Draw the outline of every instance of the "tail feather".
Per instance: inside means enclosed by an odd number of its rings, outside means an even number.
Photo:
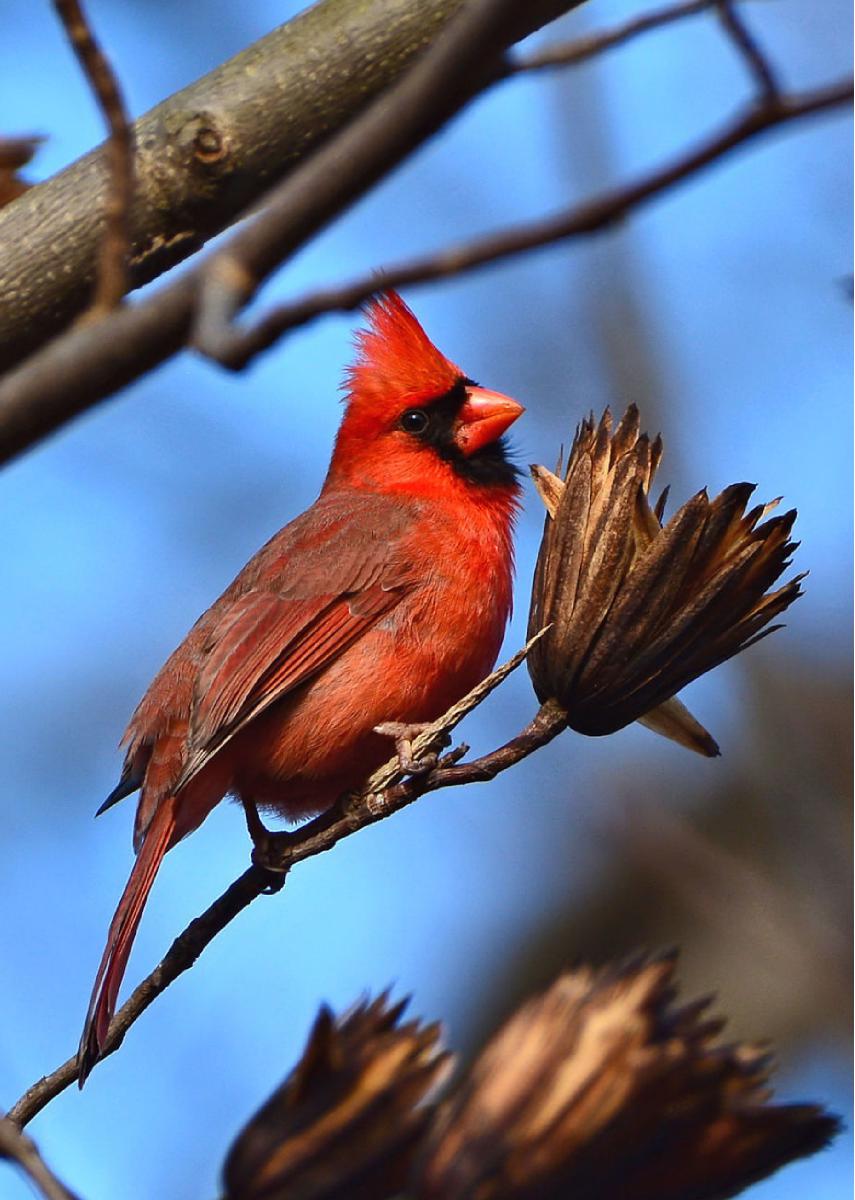
[[[170,845],[175,828],[174,802],[171,798],[159,806],[149,826],[111,924],[105,949],[97,973],[78,1052],[78,1081],[80,1088],[101,1056],[115,1008],[119,990],[146,900],[161,862]]]
[[[116,786],[96,811],[95,816],[100,816],[122,800],[141,788],[143,777],[136,775],[123,773],[122,777]]]

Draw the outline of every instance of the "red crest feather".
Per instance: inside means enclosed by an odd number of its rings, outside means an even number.
[[[414,314],[396,292],[389,291],[376,298],[367,309],[370,327],[357,333],[357,359],[347,372],[346,383],[349,402],[360,407],[386,406],[392,401],[442,395],[463,377],[463,372],[440,352],[427,336]]]

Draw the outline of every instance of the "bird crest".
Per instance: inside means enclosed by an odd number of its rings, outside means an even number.
[[[390,403],[442,395],[464,377],[464,373],[438,350],[428,337],[414,314],[396,292],[388,291],[374,299],[367,309],[369,326],[356,334],[357,353],[355,362],[348,368],[345,379],[346,399],[350,407],[375,411],[385,409]]]

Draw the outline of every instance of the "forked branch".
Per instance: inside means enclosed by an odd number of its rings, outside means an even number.
[[[294,172],[254,223],[234,234],[214,261],[207,259],[145,301],[110,313],[96,328],[77,327],[60,336],[0,382],[0,463],[7,461],[76,416],[178,352],[192,336],[216,359],[237,369],[283,333],[329,310],[354,307],[381,287],[421,282],[465,271],[536,247],[606,229],[657,194],[691,176],[760,133],[810,115],[843,107],[852,97],[852,83],[847,80],[804,94],[777,95],[772,75],[731,6],[722,9],[726,30],[762,83],[760,101],[706,143],[643,178],[595,200],[534,223],[507,230],[387,269],[384,273],[320,292],[270,312],[247,331],[231,322],[258,285],[295,250],[361,194],[477,92],[510,70],[499,48],[582,0],[540,0],[519,16],[519,6],[504,6],[504,0],[485,0],[468,10],[384,98],[380,108],[369,110]],[[646,24],[601,35],[600,50],[645,29],[699,11],[691,3],[655,11]],[[470,39],[473,29],[492,32],[477,45],[493,47],[473,76]]]
[[[590,201],[569,208],[554,215],[506,229],[383,268],[344,284],[314,291],[297,300],[274,307],[253,324],[243,329],[227,323],[240,303],[237,289],[227,296],[228,282],[225,274],[221,277],[216,314],[210,309],[204,349],[222,365],[238,371],[286,333],[309,322],[325,312],[353,310],[378,292],[450,277],[542,247],[607,230],[660,195],[712,165],[762,133],[780,125],[847,104],[852,98],[852,81],[845,80],[830,87],[807,93],[776,96],[774,102],[745,111],[705,142],[645,176]]]

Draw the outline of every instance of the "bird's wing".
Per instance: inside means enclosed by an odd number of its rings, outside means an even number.
[[[261,712],[325,668],[397,604],[408,589],[407,580],[384,570],[379,566],[367,579],[363,568],[357,589],[322,593],[306,597],[286,597],[265,591],[251,590],[229,606],[213,630],[197,680],[189,734],[189,754],[175,789],[182,787],[201,770],[210,758]]]

